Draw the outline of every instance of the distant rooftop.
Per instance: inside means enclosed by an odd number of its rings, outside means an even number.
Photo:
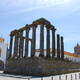
[[[4,38],[0,37],[0,43],[3,43],[4,42]]]

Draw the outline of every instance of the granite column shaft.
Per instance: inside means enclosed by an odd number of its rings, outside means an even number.
[[[55,55],[55,29],[52,29],[52,59]]]
[[[16,58],[19,56],[18,55],[18,35],[15,35],[14,47],[14,51],[13,58],[17,57]]]
[[[36,26],[33,26],[32,29],[32,36],[31,49],[31,57],[34,57],[35,55],[36,42]]]
[[[25,46],[25,57],[28,57],[28,51],[29,41],[27,40],[29,37],[29,29],[26,30],[26,35]]]
[[[61,37],[61,59],[64,60],[64,44],[63,37]]]
[[[19,42],[19,58],[23,58],[23,46],[24,42],[23,35],[23,31],[20,31],[19,34],[20,39]]]
[[[61,35],[57,34],[57,58],[60,59],[60,36]]]
[[[40,27],[40,55],[39,56],[43,57],[44,55],[44,24],[41,24]]]
[[[50,57],[50,31],[47,27],[47,39],[46,37],[47,44],[47,48],[46,46],[47,50],[47,57]]]

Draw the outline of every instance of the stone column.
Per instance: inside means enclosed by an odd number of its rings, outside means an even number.
[[[64,60],[64,44],[63,37],[61,37],[61,59]]]
[[[53,27],[52,32],[52,58],[54,58],[55,54],[55,29]]]
[[[14,51],[13,58],[17,58],[18,56],[18,35],[19,34],[15,35],[14,47]]]
[[[23,36],[23,31],[20,31],[19,34],[20,39],[19,44],[19,58],[23,58],[23,45],[24,41]]]
[[[32,29],[32,36],[31,49],[31,57],[34,57],[35,55],[36,42],[36,26],[33,26]]]
[[[43,57],[44,55],[44,24],[41,24],[40,27],[40,55],[38,56]]]
[[[60,59],[60,36],[61,35],[57,34],[57,58]]]
[[[47,39],[46,37],[47,44],[46,49],[47,47],[47,53],[46,51],[47,57],[50,57],[50,31],[47,27]]]
[[[23,57],[28,57],[28,53],[29,41],[27,40],[25,40],[25,56]],[[26,32],[26,39],[29,39],[29,29],[27,29]]]
[[[10,36],[10,41],[9,52],[8,59],[12,57],[12,51],[13,41],[13,37],[12,32]]]

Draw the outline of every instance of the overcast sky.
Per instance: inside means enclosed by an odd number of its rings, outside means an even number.
[[[26,25],[27,24],[33,23],[31,22],[39,18],[43,17],[50,21],[57,29],[56,34],[58,33],[62,35],[63,37],[64,35],[65,49],[66,51],[73,52],[73,50],[74,46],[78,43],[76,42],[80,43],[80,0],[0,0],[0,36],[4,38],[5,38],[6,43],[7,42],[9,42],[9,35],[11,30],[18,29]]]

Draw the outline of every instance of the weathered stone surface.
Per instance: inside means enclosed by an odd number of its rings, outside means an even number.
[[[41,24],[40,31],[40,55],[39,56],[43,57],[44,55],[44,24]]]
[[[18,53],[17,55],[18,51],[18,36],[15,36],[14,48],[14,53],[13,57],[16,58],[14,57],[18,57]]]
[[[63,37],[61,37],[61,57],[62,61],[64,58],[64,44]]]
[[[29,41],[27,39],[29,39],[29,30],[31,29],[27,29],[26,32],[26,38],[27,38],[25,41],[25,57],[28,57],[28,51]]]
[[[0,70],[3,70],[4,68],[4,62],[0,60]]]
[[[35,56],[35,52],[36,44],[36,27],[35,25],[32,29],[32,37],[31,50],[31,57]]]
[[[46,60],[45,60],[41,58],[36,58],[32,57],[34,58],[27,58],[23,59],[25,58],[21,59],[20,58],[18,59],[13,60],[13,59],[8,60],[6,67],[7,67],[6,70],[6,72],[13,74],[18,74],[31,75],[43,75],[47,72],[47,68],[45,67],[47,67],[47,63]]]
[[[47,53],[46,51],[47,57],[50,57],[50,31],[47,27],[47,37],[46,38],[47,42],[46,45],[47,43],[46,49],[47,47]]]
[[[80,69],[80,63],[74,63],[66,60],[62,60],[54,59],[45,58],[37,57],[39,58],[34,57],[30,58],[27,58],[23,59],[25,58],[21,59],[20,58],[15,60],[12,59],[8,60],[6,67],[5,73],[16,74],[14,75],[18,74],[23,75],[38,76],[45,76],[59,74],[65,73],[72,72],[76,71]]]
[[[23,35],[23,31],[22,31],[19,33],[20,37],[19,49],[19,58],[22,58],[23,56],[23,46],[24,42]]]
[[[60,59],[60,36],[61,35],[57,34],[57,58]]]
[[[56,57],[55,56],[55,29],[53,27],[52,32],[52,58]]]

